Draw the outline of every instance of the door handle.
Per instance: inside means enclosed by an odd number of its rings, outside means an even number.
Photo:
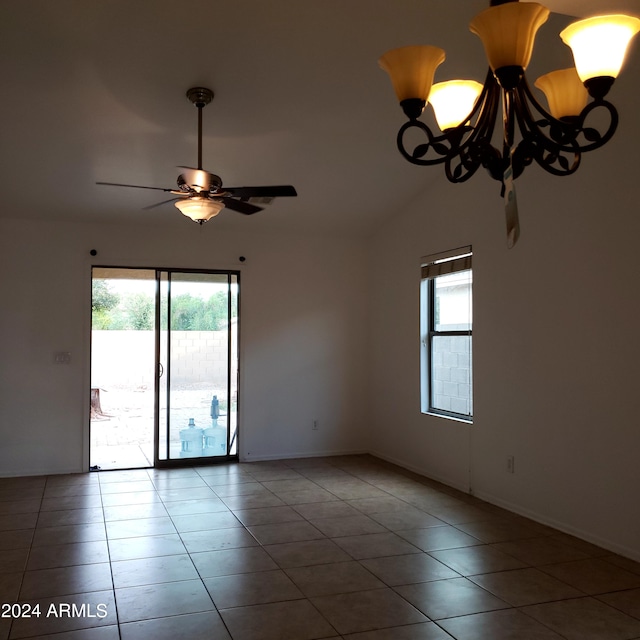
[[[158,363],[158,378],[161,378],[164,374],[164,368],[162,364],[163,363]]]

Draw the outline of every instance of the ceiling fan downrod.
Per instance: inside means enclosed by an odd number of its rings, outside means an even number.
[[[200,87],[195,87],[190,89],[186,92],[186,96],[192,104],[197,107],[198,111],[198,162],[197,166],[198,170],[202,170],[202,109],[213,100],[214,92],[208,88]]]

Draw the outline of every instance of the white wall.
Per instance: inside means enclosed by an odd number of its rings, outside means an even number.
[[[457,487],[640,560],[640,510],[635,508],[640,478],[637,391],[640,367],[638,254],[640,189],[634,152],[640,133],[629,112],[617,137],[608,146],[583,158],[583,167],[576,176],[561,178],[548,175],[534,165],[517,183],[522,235],[516,247],[508,251],[499,186],[482,171],[465,185],[449,185],[437,167],[422,169],[429,184],[424,194],[377,231],[371,242],[372,296],[372,452]],[[473,426],[420,414],[419,365],[419,256],[473,244],[474,294],[474,422]],[[515,455],[515,474],[506,473],[506,458]]]
[[[240,269],[241,273],[241,455],[249,459],[353,452],[362,450],[361,430],[365,405],[366,344],[365,251],[363,242],[325,237],[269,236],[223,230],[213,222],[201,229],[189,223],[162,226],[109,225],[0,220],[0,476],[84,471],[88,468],[89,349],[91,264],[115,266]],[[70,365],[54,364],[54,352],[71,351]],[[318,420],[319,430],[312,431],[313,420]],[[92,248],[99,252],[94,259],[88,254]],[[243,264],[237,260],[241,254],[247,258]]]
[[[437,168],[406,167],[425,176],[425,193],[386,222],[366,244],[348,239],[233,233],[219,227],[111,225],[0,221],[0,475],[78,471],[87,469],[90,264],[89,249],[99,250],[94,264],[146,267],[240,268],[242,272],[241,454],[248,459],[367,450],[640,560],[640,511],[634,509],[640,478],[637,396],[640,360],[637,246],[640,227],[636,150],[640,141],[640,95],[623,98],[620,131],[608,146],[585,157],[581,171],[573,178],[554,178],[531,166],[517,184],[523,237],[513,250],[507,251],[499,186],[482,173],[463,185],[448,185]],[[419,369],[419,256],[470,244],[474,250],[474,424],[470,426],[420,414]],[[55,351],[71,351],[71,365],[53,365]],[[506,473],[506,456],[515,455],[515,475]],[[312,420],[319,420],[319,431],[311,431]]]

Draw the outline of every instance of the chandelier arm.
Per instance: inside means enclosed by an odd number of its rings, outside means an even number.
[[[516,100],[515,89],[502,90],[503,138],[503,157],[506,161],[507,154],[510,154],[515,142],[515,126],[517,116],[515,112],[515,104]]]
[[[613,104],[601,98],[594,100],[585,106],[581,113],[577,117],[558,120],[548,113],[536,98],[524,78],[521,86],[526,100],[544,118],[536,123],[542,126],[548,126],[550,131],[549,135],[560,147],[569,152],[573,151],[576,143],[581,152],[586,152],[602,147],[612,138],[617,128],[619,120],[618,112]],[[609,113],[609,125],[603,133],[594,128],[586,126],[586,121],[590,114],[597,109],[603,109]],[[582,145],[578,139],[582,135],[587,142]]]
[[[533,97],[524,80],[516,90],[514,104],[514,112],[522,138],[514,152],[514,177],[520,175],[526,166],[530,165],[533,160],[550,174],[561,176],[570,175],[577,171],[581,160],[582,150],[576,139],[578,133],[573,123],[557,120],[545,111]],[[546,119],[536,120],[531,109],[530,104],[542,115],[548,116],[552,122]],[[549,126],[550,135],[543,131]]]
[[[499,150],[491,144],[497,124],[499,110],[501,106],[501,89],[491,71],[491,76],[488,85],[489,90],[487,101],[482,110],[477,122],[477,134],[474,141],[481,151],[483,158],[482,164],[489,172],[494,179],[502,181],[504,169],[504,160]]]
[[[476,163],[470,161],[466,149],[473,143],[472,139],[477,138],[476,129],[471,123],[478,113],[477,123],[481,122],[485,104],[489,97],[495,98],[497,83],[489,68],[483,89],[471,112],[459,126],[448,130],[439,136],[435,136],[427,125],[412,117],[400,129],[397,136],[397,147],[401,154],[407,161],[420,166],[428,166],[445,163],[445,172],[449,181],[458,182],[468,179],[477,169]],[[404,143],[404,136],[411,128],[416,128],[423,132],[428,142],[416,146],[412,152],[408,151]],[[464,156],[460,171],[451,171],[451,161],[458,156]],[[440,157],[423,158],[430,152]],[[472,172],[461,175],[464,168]],[[495,154],[490,153],[492,159]],[[461,174],[454,176],[454,172]]]
[[[471,178],[482,164],[480,160],[466,156],[461,152],[450,156],[446,159],[445,166],[445,174],[447,179],[453,183],[461,183],[466,181]],[[452,168],[452,164],[454,160],[458,160],[460,162]]]
[[[618,113],[614,105],[607,101],[603,100],[597,100],[588,104],[583,110],[580,115],[580,130],[586,139],[588,134],[593,135],[594,129],[585,126],[586,119],[594,109],[604,109],[609,112],[610,121],[608,129],[603,133],[597,132],[599,136],[598,140],[592,141],[591,144],[581,145],[581,150],[585,152],[599,148],[608,142],[614,135],[619,122],[619,118]]]
[[[451,137],[446,133],[439,136],[435,136],[427,125],[417,119],[413,119],[406,122],[399,130],[397,136],[397,147],[403,157],[408,161],[413,164],[421,166],[430,166],[444,163],[451,151],[450,147]],[[405,147],[403,139],[406,132],[413,128],[418,129],[424,133],[428,142],[420,144],[414,148],[411,154]],[[425,158],[423,157],[432,151],[440,157]]]
[[[548,113],[535,98],[525,80],[519,94],[518,112],[523,133],[523,139],[528,139],[530,147],[534,150],[533,158],[546,172],[559,176],[566,176],[576,172],[580,165],[583,149],[578,140],[580,133],[580,128],[577,124],[577,119],[558,120]],[[536,120],[532,111],[532,107],[544,118]],[[522,144],[523,151],[527,143]]]
[[[460,136],[458,145],[452,146],[452,151],[445,165],[446,178],[450,181],[456,183],[467,181],[481,165],[487,169],[492,177],[497,180],[502,180],[503,170],[503,161],[499,151],[491,145],[491,141],[495,127],[500,100],[500,89],[490,69],[485,84],[473,110],[464,123],[470,133],[466,138]],[[475,125],[470,124],[477,113]]]
[[[484,110],[484,105],[491,96],[495,97],[496,93],[496,90],[499,86],[491,69],[489,67],[482,90],[476,101],[472,110],[463,123],[464,124],[469,124],[477,114],[481,114]]]

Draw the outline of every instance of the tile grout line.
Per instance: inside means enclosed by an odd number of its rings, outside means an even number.
[[[103,524],[105,536],[105,540],[107,551],[107,556],[109,564],[109,569],[111,578],[113,599],[115,611],[115,621],[118,637],[121,640],[122,637],[121,632],[117,598],[114,578],[113,573],[113,566],[111,556],[111,548],[109,542],[105,509],[102,490],[102,483],[100,479],[100,475],[98,475],[98,484],[100,491],[100,501],[103,517]]]

